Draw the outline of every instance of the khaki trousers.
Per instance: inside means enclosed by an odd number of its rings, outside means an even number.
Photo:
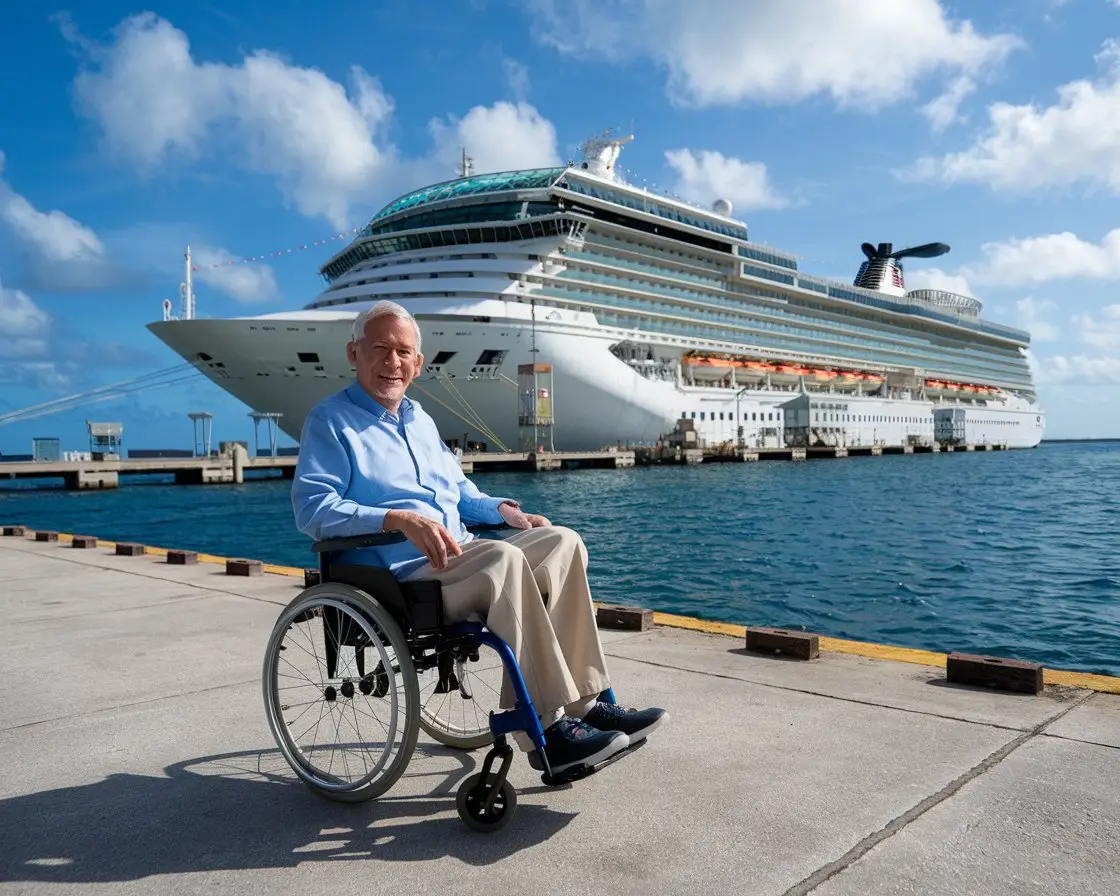
[[[610,686],[587,578],[587,550],[579,534],[561,525],[521,530],[503,540],[476,539],[464,545],[462,555],[450,558],[446,567],[438,572],[425,562],[408,580],[429,579],[441,582],[446,622],[479,621],[511,647],[535,707],[545,729],[574,704],[585,702]],[[500,708],[512,708],[515,702],[508,676],[504,676]],[[527,738],[517,737],[524,750],[529,748]]]

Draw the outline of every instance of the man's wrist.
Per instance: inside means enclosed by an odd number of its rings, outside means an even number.
[[[384,516],[382,528],[384,532],[400,531],[400,526],[407,518],[408,512],[399,510],[389,510]]]

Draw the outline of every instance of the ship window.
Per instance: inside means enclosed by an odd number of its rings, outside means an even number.
[[[212,360],[212,356],[204,352],[198,352],[198,358],[204,361],[208,361]]]
[[[440,365],[448,363],[450,360],[456,353],[455,351],[439,351],[432,362],[435,365]]]
[[[478,359],[475,363],[479,366],[489,366],[500,365],[507,352],[506,350],[484,350],[480,355]]]
[[[298,357],[301,362],[310,363],[319,363],[319,357],[317,353],[313,352],[299,352]]]

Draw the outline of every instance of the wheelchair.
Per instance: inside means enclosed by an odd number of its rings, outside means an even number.
[[[262,681],[267,721],[280,751],[301,781],[325,798],[355,803],[384,795],[400,777],[413,754],[420,728],[445,747],[467,751],[490,746],[481,770],[461,782],[455,802],[462,821],[477,832],[493,832],[506,827],[516,809],[516,792],[507,777],[514,753],[506,735],[523,731],[537,750],[530,764],[541,772],[545,786],[562,786],[593,774],[642,744],[635,745],[593,766],[583,764],[554,774],[544,752],[544,733],[512,651],[507,644],[479,623],[444,623],[440,583],[427,581],[399,582],[387,568],[338,562],[341,551],[403,542],[405,535],[395,532],[316,541],[311,548],[319,557],[319,583],[303,590],[281,611],[266,645]],[[475,535],[489,538],[510,527],[503,525],[468,526]],[[514,697],[514,708],[502,712],[497,706],[503,687]],[[610,688],[598,697],[605,702],[617,702]],[[326,722],[326,740],[320,740],[317,724]],[[371,722],[372,736],[363,735],[360,725]],[[307,667],[318,669],[318,679]]]

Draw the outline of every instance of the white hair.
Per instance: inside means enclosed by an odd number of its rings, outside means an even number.
[[[392,316],[407,320],[412,323],[416,336],[416,351],[420,351],[422,338],[420,329],[415,319],[407,309],[396,303],[384,299],[375,303],[358,314],[353,321],[351,337],[356,342],[363,339],[365,335],[365,328],[370,321],[379,317]]]

